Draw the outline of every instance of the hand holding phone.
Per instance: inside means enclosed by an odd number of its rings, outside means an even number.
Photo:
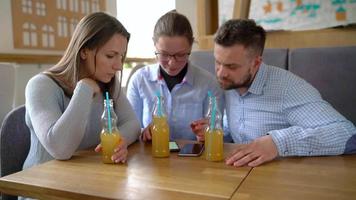
[[[203,151],[204,147],[204,144],[199,143],[196,143],[192,144],[185,144],[181,149],[178,154],[178,156],[185,156],[196,157],[201,155]]]

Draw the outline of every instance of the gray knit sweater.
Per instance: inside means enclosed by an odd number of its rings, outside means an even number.
[[[31,132],[31,145],[29,154],[24,164],[24,168],[28,168],[34,165],[54,159],[63,160],[70,159],[74,152],[81,149],[93,148],[100,143],[101,120],[101,116],[103,112],[103,95],[97,95],[93,96],[93,90],[90,86],[83,82],[78,82],[74,91],[72,98],[67,97],[62,89],[50,78],[43,74],[38,74],[29,81],[26,88],[26,122]],[[115,111],[118,117],[118,121],[117,125],[120,132],[129,144],[133,143],[138,137],[140,133],[140,125],[125,95],[121,92],[120,96],[114,100]]]

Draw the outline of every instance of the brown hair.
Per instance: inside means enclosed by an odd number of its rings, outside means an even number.
[[[80,69],[80,53],[81,49],[87,48],[91,50],[93,49],[102,47],[107,41],[111,39],[114,34],[119,34],[127,38],[127,42],[129,41],[130,35],[122,24],[114,17],[102,12],[96,12],[86,16],[78,23],[68,46],[60,61],[54,66],[43,73],[52,78],[64,91],[67,96],[72,96],[75,87],[78,81],[80,76],[86,69]],[[122,72],[118,79],[119,84],[116,84],[116,76],[107,84],[99,84],[103,90],[103,86],[105,86],[113,97],[118,97],[121,85]],[[124,60],[126,56],[124,54],[123,59]],[[115,87],[119,87],[118,91]],[[94,58],[96,61],[96,54]]]
[[[192,28],[189,21],[186,16],[183,15],[175,11],[170,11],[159,18],[154,28],[153,39],[154,43],[156,43],[161,36],[167,36],[171,37],[176,36],[183,36],[187,38],[190,45],[192,45],[194,41],[193,33]]]
[[[228,47],[232,46],[236,44],[241,44],[246,48],[251,50],[258,55],[262,55],[264,48],[266,36],[265,30],[260,26],[256,25],[255,21],[250,19],[233,19],[227,21],[220,27],[215,35],[214,41],[215,43],[223,46]]]

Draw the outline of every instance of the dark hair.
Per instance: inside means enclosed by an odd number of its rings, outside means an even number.
[[[67,48],[60,61],[55,66],[44,72],[47,75],[54,79],[64,91],[67,96],[71,96],[76,85],[79,80],[80,74],[84,69],[80,69],[80,51],[84,48],[93,49],[102,47],[105,43],[111,39],[114,34],[119,34],[125,37],[129,42],[130,35],[123,25],[114,17],[102,12],[97,12],[88,15],[81,19],[77,25]],[[118,96],[118,94],[114,94],[115,87],[119,87],[119,92],[121,87],[121,74],[119,78],[119,84],[116,84],[116,75],[107,85],[111,95]],[[125,54],[123,60],[125,59]]]
[[[239,44],[244,46],[244,47],[254,51],[257,55],[262,55],[264,48],[266,36],[265,30],[260,26],[256,24],[254,20],[248,19],[233,19],[227,21],[220,27],[215,35],[214,42],[222,46],[229,47],[234,46],[232,45]]]
[[[193,33],[191,25],[187,17],[175,11],[170,11],[159,18],[154,28],[153,39],[155,43],[158,41],[159,37],[164,36],[170,36],[168,37],[177,36],[183,36],[187,38],[190,45],[192,45],[194,41]]]

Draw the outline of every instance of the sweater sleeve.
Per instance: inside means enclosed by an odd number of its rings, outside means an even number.
[[[41,143],[51,156],[60,160],[69,159],[77,149],[84,135],[86,126],[90,112],[92,103],[93,91],[91,87],[83,82],[78,82],[67,108],[64,111],[64,92],[55,82],[45,75],[37,75],[28,82],[26,89],[26,108],[30,118],[35,133]]]

